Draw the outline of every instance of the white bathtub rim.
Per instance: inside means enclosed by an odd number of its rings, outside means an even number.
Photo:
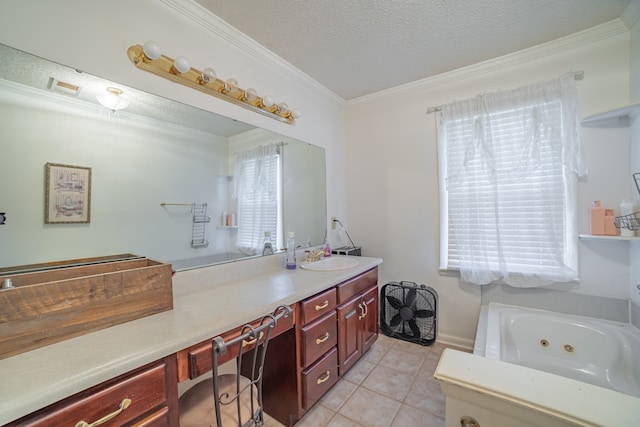
[[[474,348],[474,354],[483,356],[494,360],[505,361],[501,353],[501,328],[502,322],[501,317],[503,313],[512,311],[530,313],[537,315],[546,315],[558,317],[588,325],[597,324],[602,324],[607,328],[613,328],[614,334],[629,337],[634,341],[631,345],[638,349],[637,343],[640,342],[640,330],[630,323],[615,321],[593,317],[562,313],[547,310],[496,303],[490,303],[482,308],[477,333],[477,342]],[[635,377],[636,381],[620,383],[614,386],[607,375],[605,383],[609,381],[609,385],[591,383],[597,386],[601,386],[633,395],[638,396],[639,368],[640,364],[632,359],[638,356],[633,353],[626,356],[635,367],[631,369],[636,371]],[[554,374],[551,370],[545,372]],[[575,380],[580,381],[576,376]],[[570,378],[572,376],[564,376]]]
[[[492,359],[501,360],[501,350],[498,344],[500,341],[499,328],[488,326],[499,324],[499,318],[501,311],[511,310],[532,312],[540,314],[546,314],[565,318],[583,320],[587,322],[601,322],[608,325],[625,328],[631,330],[633,334],[640,336],[640,330],[631,323],[580,315],[564,313],[548,310],[491,302],[482,308],[485,309],[485,316],[482,323],[482,330],[484,341],[483,350],[484,348],[484,356]],[[478,327],[480,330],[480,321]]]

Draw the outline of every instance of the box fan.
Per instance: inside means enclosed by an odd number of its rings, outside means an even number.
[[[436,326],[437,294],[435,290],[425,285],[418,285],[413,282],[401,281],[400,283],[391,282],[383,286],[381,290],[380,306],[381,330],[385,335],[425,346],[433,344],[436,339]]]

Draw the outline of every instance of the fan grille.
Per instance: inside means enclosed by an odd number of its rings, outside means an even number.
[[[382,287],[380,303],[381,329],[384,334],[394,338],[416,343],[425,346],[433,344],[436,339],[436,322],[437,294],[435,290],[425,285],[418,285],[413,282],[401,281],[403,282],[390,282]]]

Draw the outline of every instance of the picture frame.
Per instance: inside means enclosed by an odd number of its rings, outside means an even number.
[[[45,224],[90,223],[91,181],[91,168],[87,167],[53,163],[45,163]]]

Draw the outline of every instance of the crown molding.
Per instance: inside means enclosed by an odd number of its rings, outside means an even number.
[[[640,0],[631,0],[631,1],[623,13],[620,18],[624,23],[629,30],[637,24],[640,19]]]
[[[345,100],[306,74],[232,26],[192,0],[159,0],[164,4],[185,17],[195,24],[223,39],[233,46],[243,51],[277,72],[285,78],[290,79],[311,90],[317,95],[323,98],[338,108],[344,109],[346,104]]]
[[[424,91],[443,85],[505,69],[557,54],[564,51],[591,44],[597,41],[627,33],[628,29],[621,19],[616,19],[606,23],[542,44],[485,61],[399,86],[360,97],[347,101],[347,106],[386,100],[391,97]]]

